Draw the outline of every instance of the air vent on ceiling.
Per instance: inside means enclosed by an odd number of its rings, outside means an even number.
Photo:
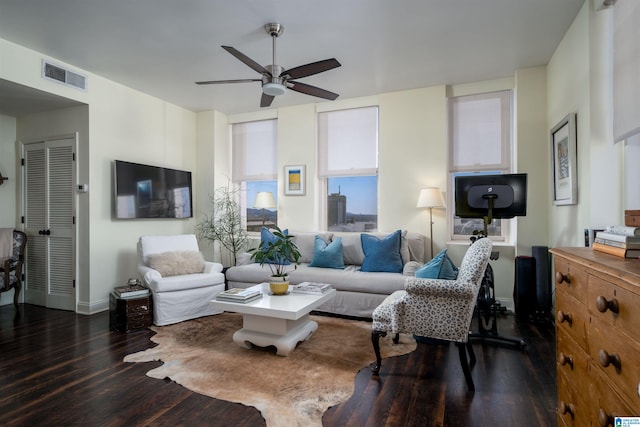
[[[43,60],[42,77],[47,79],[56,81],[65,85],[86,91],[87,77],[63,68],[59,66]]]

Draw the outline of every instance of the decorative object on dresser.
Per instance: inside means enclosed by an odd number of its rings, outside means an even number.
[[[640,265],[638,261],[614,256],[587,248],[553,248],[555,267],[556,294],[557,378],[558,395],[557,414],[559,426],[614,425],[614,416],[638,416],[640,412],[640,301]]]
[[[636,227],[640,227],[640,210],[625,210],[625,226]]]
[[[116,331],[128,333],[137,330],[144,329],[152,324],[152,299],[150,294],[125,298],[118,296],[115,291],[110,294],[109,315],[110,327]]]
[[[115,287],[113,291],[118,297],[123,298],[127,298],[131,297],[148,295],[150,293],[149,289],[141,285],[140,280],[133,278],[129,278],[127,285],[123,286]]]

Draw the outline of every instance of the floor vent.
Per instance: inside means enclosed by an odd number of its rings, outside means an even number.
[[[51,80],[82,90],[86,91],[87,77],[63,68],[59,66],[43,60],[42,77]]]

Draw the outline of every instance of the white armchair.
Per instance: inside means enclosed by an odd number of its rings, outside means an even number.
[[[140,236],[137,247],[138,253],[138,272],[143,284],[151,290],[153,299],[153,316],[155,325],[162,326],[204,316],[221,313],[210,308],[210,301],[225,288],[225,278],[222,272],[223,264],[205,261],[200,254],[196,236],[192,234],[184,235],[150,236]]]

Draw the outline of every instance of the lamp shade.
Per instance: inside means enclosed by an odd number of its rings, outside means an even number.
[[[257,192],[253,207],[256,208],[275,208],[276,206],[273,194],[272,192]]]
[[[428,187],[421,190],[417,204],[417,208],[427,208],[442,207],[446,207],[445,202],[439,187]]]

